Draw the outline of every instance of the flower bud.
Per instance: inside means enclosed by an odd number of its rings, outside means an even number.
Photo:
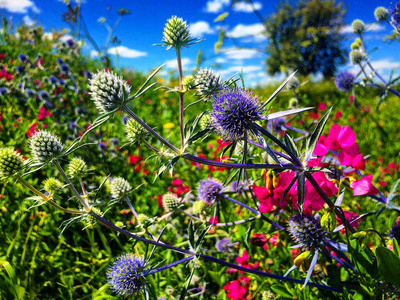
[[[109,72],[102,71],[94,75],[90,82],[90,93],[97,108],[102,112],[106,113],[115,109],[123,105],[127,100],[126,99],[130,92],[131,87],[127,83],[119,77]],[[126,94],[124,96],[123,89],[124,89]]]
[[[332,211],[328,211],[322,216],[321,221],[321,226],[324,231],[328,232],[332,232],[336,227],[336,221],[337,223],[336,216],[334,210],[330,210]]]
[[[84,160],[80,158],[76,157],[74,157],[70,162],[68,166],[68,174],[72,177],[76,177],[80,178],[81,177],[85,174],[87,170],[87,166]]]
[[[385,21],[389,16],[389,12],[386,8],[382,7],[377,7],[374,12],[375,17],[377,21]]]
[[[200,127],[203,131],[204,130],[210,127],[211,122],[211,118],[209,114],[207,113],[205,113],[201,118],[199,124],[200,122]]]
[[[358,19],[357,19],[353,21],[352,25],[352,29],[354,33],[359,34],[363,33],[365,30],[365,26],[364,22]]]
[[[204,212],[205,210],[206,205],[204,201],[199,200],[199,201],[194,202],[193,205],[193,213],[196,214],[200,214]]]
[[[63,150],[63,146],[58,138],[49,132],[45,131],[37,131],[32,137],[29,143],[29,148],[34,159],[40,162],[45,162],[53,159],[57,157]]]
[[[290,90],[293,89],[293,90],[297,89],[300,85],[298,78],[295,76],[287,83],[286,87]]]
[[[168,49],[172,48],[187,47],[190,37],[190,33],[186,21],[182,21],[184,20],[173,15],[167,22],[164,29],[163,36],[163,43],[168,46],[167,50]]]
[[[138,224],[142,227],[147,228],[150,223],[151,220],[150,219],[146,214],[138,214],[138,219],[137,217]]]
[[[222,87],[221,81],[219,76],[217,76],[215,72],[206,68],[207,69],[200,69],[196,75],[195,78],[195,84],[199,95],[208,97],[219,91]]]
[[[350,59],[351,63],[356,65],[361,63],[365,56],[365,54],[357,50],[354,50],[350,52]]]
[[[61,183],[58,179],[52,178],[48,178],[48,179],[44,181],[44,188],[49,194],[53,196],[58,194],[63,186],[62,181]]]
[[[0,177],[9,177],[13,175],[23,168],[24,163],[23,160],[22,156],[13,149],[11,148],[3,148],[1,149],[0,150]]]
[[[168,212],[172,212],[173,211],[179,206],[180,202],[179,198],[173,194],[169,193],[164,195],[163,194],[162,201],[164,209]]]
[[[127,182],[124,178],[118,177],[119,178],[114,178],[112,182],[111,183],[111,189],[110,187],[111,192],[111,196],[114,198],[119,198],[124,196],[131,191],[132,188],[128,181]]]
[[[131,143],[139,143],[143,140],[146,140],[148,136],[148,131],[134,119],[129,119],[126,124],[125,129],[127,136]]]
[[[185,77],[184,77],[182,81],[182,84],[185,89],[188,90],[192,89],[195,85],[195,79],[193,75],[189,75]]]

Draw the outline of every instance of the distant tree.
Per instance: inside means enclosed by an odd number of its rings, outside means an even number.
[[[321,73],[325,78],[333,76],[336,71],[338,66],[345,63],[347,58],[347,52],[341,46],[341,40],[343,37],[340,31],[344,24],[343,18],[345,11],[341,3],[336,4],[336,1],[312,0],[300,1],[296,3],[295,7],[291,6],[288,2],[280,4],[277,8],[277,12],[269,16],[265,22],[269,43],[267,47],[267,51],[269,55],[267,59],[267,72],[271,75],[296,69],[300,75],[316,74]]]

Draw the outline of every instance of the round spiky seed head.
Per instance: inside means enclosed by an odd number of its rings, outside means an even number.
[[[264,291],[262,294],[262,300],[272,300],[276,298],[276,295],[274,294],[270,291]]]
[[[201,118],[199,124],[200,122],[200,126],[202,130],[209,128],[211,124],[211,118],[209,114],[208,113],[204,114]]]
[[[87,227],[92,228],[97,223],[97,219],[90,214],[91,213],[87,213],[83,215],[82,214],[81,220]],[[92,206],[91,211],[98,215],[102,217],[104,214],[101,210],[95,207],[93,207]]]
[[[125,130],[127,135],[127,137],[131,143],[140,143],[140,141],[145,140],[147,139],[148,135],[148,131],[134,119],[129,119],[126,124],[125,126]]]
[[[182,18],[178,18],[177,16],[172,16],[167,22],[164,29],[163,36],[163,42],[168,48],[166,49],[174,48],[187,47],[190,38],[190,34],[188,26]]]
[[[214,72],[210,69],[205,68],[205,69],[201,68],[198,72],[195,77],[195,84],[199,95],[209,97],[220,90],[222,88],[222,84],[219,76]]]
[[[205,210],[206,205],[204,201],[199,200],[199,201],[194,202],[193,205],[193,213],[196,214],[200,214],[204,212]]]
[[[185,77],[184,77],[182,81],[182,84],[185,89],[188,90],[192,89],[195,85],[195,79],[193,75],[189,75]]]
[[[352,22],[352,29],[354,33],[359,34],[363,33],[365,30],[365,26],[364,22],[358,19],[357,19]]]
[[[287,84],[287,87],[289,90],[296,89],[300,86],[300,84],[298,79],[295,75]]]
[[[72,177],[77,177],[79,178],[83,176],[87,171],[87,166],[84,160],[80,158],[76,157],[74,157],[70,162],[68,166],[68,174]]]
[[[126,81],[110,72],[103,70],[93,76],[93,77],[90,81],[90,93],[97,108],[102,112],[106,113],[122,106],[128,99],[123,99],[128,97],[131,88]],[[123,90],[125,90],[126,95],[124,95]]]
[[[130,192],[132,188],[128,181],[123,178],[119,177],[112,180],[110,191],[111,189],[111,196],[114,198],[119,198],[125,195]]]
[[[352,50],[350,53],[350,59],[351,63],[356,65],[361,63],[365,56],[365,54],[357,50]]]
[[[63,186],[62,182],[61,182],[57,179],[53,178],[49,178],[44,181],[44,188],[49,194],[54,196],[54,195],[58,194]]]
[[[139,225],[143,227],[148,227],[148,226],[150,222],[150,218],[145,214],[138,214],[138,216],[137,220]]]
[[[4,148],[0,149],[0,177],[8,177],[13,175],[22,169],[24,164],[22,156],[13,149],[11,148]]]
[[[389,16],[389,11],[384,7],[377,7],[374,12],[374,15],[377,21],[385,21]]]
[[[168,212],[172,212],[173,211],[180,205],[180,201],[178,197],[173,194],[169,193],[164,195],[163,194],[162,201],[164,209]]]
[[[303,215],[299,214],[295,214],[289,219],[288,224],[288,230],[292,237],[296,242],[309,248],[318,248],[321,244],[324,238],[325,232],[322,230],[319,219],[315,218],[312,216],[304,214]]]
[[[63,151],[63,146],[59,138],[46,131],[39,131],[34,134],[30,140],[29,144],[29,148],[34,159],[40,162],[45,162],[55,158]]]

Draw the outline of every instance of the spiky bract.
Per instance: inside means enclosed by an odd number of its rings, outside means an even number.
[[[127,136],[127,137],[131,143],[139,143],[142,141],[147,139],[148,135],[148,131],[134,119],[129,119],[126,124],[125,129]]]
[[[22,156],[13,149],[11,148],[4,148],[0,149],[0,177],[8,177],[13,175],[22,169],[24,164]]]
[[[30,140],[29,144],[29,148],[34,159],[40,162],[46,162],[55,158],[63,151],[63,146],[59,138],[49,132],[45,131],[39,131],[34,134]]]
[[[180,199],[176,196],[173,194],[169,193],[162,196],[162,203],[164,208],[167,212],[171,212],[175,210],[180,204]]]
[[[296,242],[305,246],[309,248],[318,248],[323,240],[325,233],[322,229],[320,224],[320,220],[309,215],[305,214],[295,214],[289,219],[288,224],[288,230],[292,237]]]
[[[111,192],[111,196],[114,198],[119,198],[124,196],[132,190],[132,188],[128,181],[123,178],[119,177],[115,178],[114,178],[111,183],[111,189],[110,187]]]
[[[197,91],[198,94],[202,96],[209,97],[213,95],[219,91],[222,87],[222,85],[220,77],[214,72],[210,69],[205,68],[205,69],[201,68],[197,73],[194,78],[195,84]]]
[[[166,49],[183,47],[187,47],[190,39],[190,34],[188,26],[182,18],[178,18],[177,16],[172,16],[167,22],[164,29],[163,36],[163,43],[168,47]]]

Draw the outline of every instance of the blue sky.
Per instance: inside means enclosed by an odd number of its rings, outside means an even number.
[[[247,4],[241,3],[231,8],[232,0],[210,0],[206,1],[178,0],[135,0],[129,1],[113,0],[84,0],[82,6],[82,13],[90,33],[94,39],[100,46],[104,45],[107,35],[105,24],[98,23],[99,17],[105,17],[107,25],[112,26],[118,17],[116,10],[122,8],[130,10],[131,14],[123,17],[115,32],[121,43],[117,49],[120,56],[119,65],[125,67],[147,72],[151,69],[165,63],[164,73],[175,68],[175,55],[174,50],[167,50],[163,47],[153,45],[161,42],[163,29],[167,19],[174,15],[181,17],[188,22],[193,37],[200,37],[206,39],[202,42],[184,49],[182,54],[184,68],[188,73],[196,64],[196,57],[199,50],[204,51],[204,55],[207,59],[201,67],[214,66],[214,69],[226,79],[235,73],[243,70],[246,84],[252,86],[283,79],[279,76],[271,77],[266,75],[264,61],[267,56],[263,53],[250,50],[233,50],[234,46],[232,41],[225,41],[220,53],[215,56],[214,45],[218,39],[218,26],[225,26],[227,32],[243,47],[265,49],[267,41],[262,34],[258,34],[264,29],[255,15]],[[29,24],[35,21],[44,26],[46,32],[50,32],[54,29],[58,30],[68,27],[61,19],[61,14],[66,11],[66,7],[61,0],[0,0],[0,15],[10,17],[16,25],[22,22]],[[370,32],[365,35],[366,44],[369,50],[379,45],[379,51],[374,52],[371,57],[374,66],[384,74],[388,74],[393,67],[400,66],[400,54],[398,43],[383,43],[382,38],[386,35],[391,33],[391,27],[387,24],[375,24],[370,25]],[[359,18],[367,24],[375,20],[373,15],[374,9],[378,6],[391,7],[393,0],[348,0],[342,2],[347,10],[345,21],[349,25],[354,19]],[[278,0],[254,0],[255,5],[264,17],[275,11]],[[349,39],[343,42],[346,47],[355,39],[348,26],[343,29]],[[229,12],[229,16],[225,19],[224,23],[215,23],[214,19],[224,12]],[[94,49],[89,43],[85,43],[83,51],[96,57]],[[116,49],[109,49],[113,58]],[[349,64],[342,69],[353,69]],[[220,71],[215,64],[221,66]],[[250,34],[257,34],[251,38]],[[108,5],[111,9],[107,10]]]

